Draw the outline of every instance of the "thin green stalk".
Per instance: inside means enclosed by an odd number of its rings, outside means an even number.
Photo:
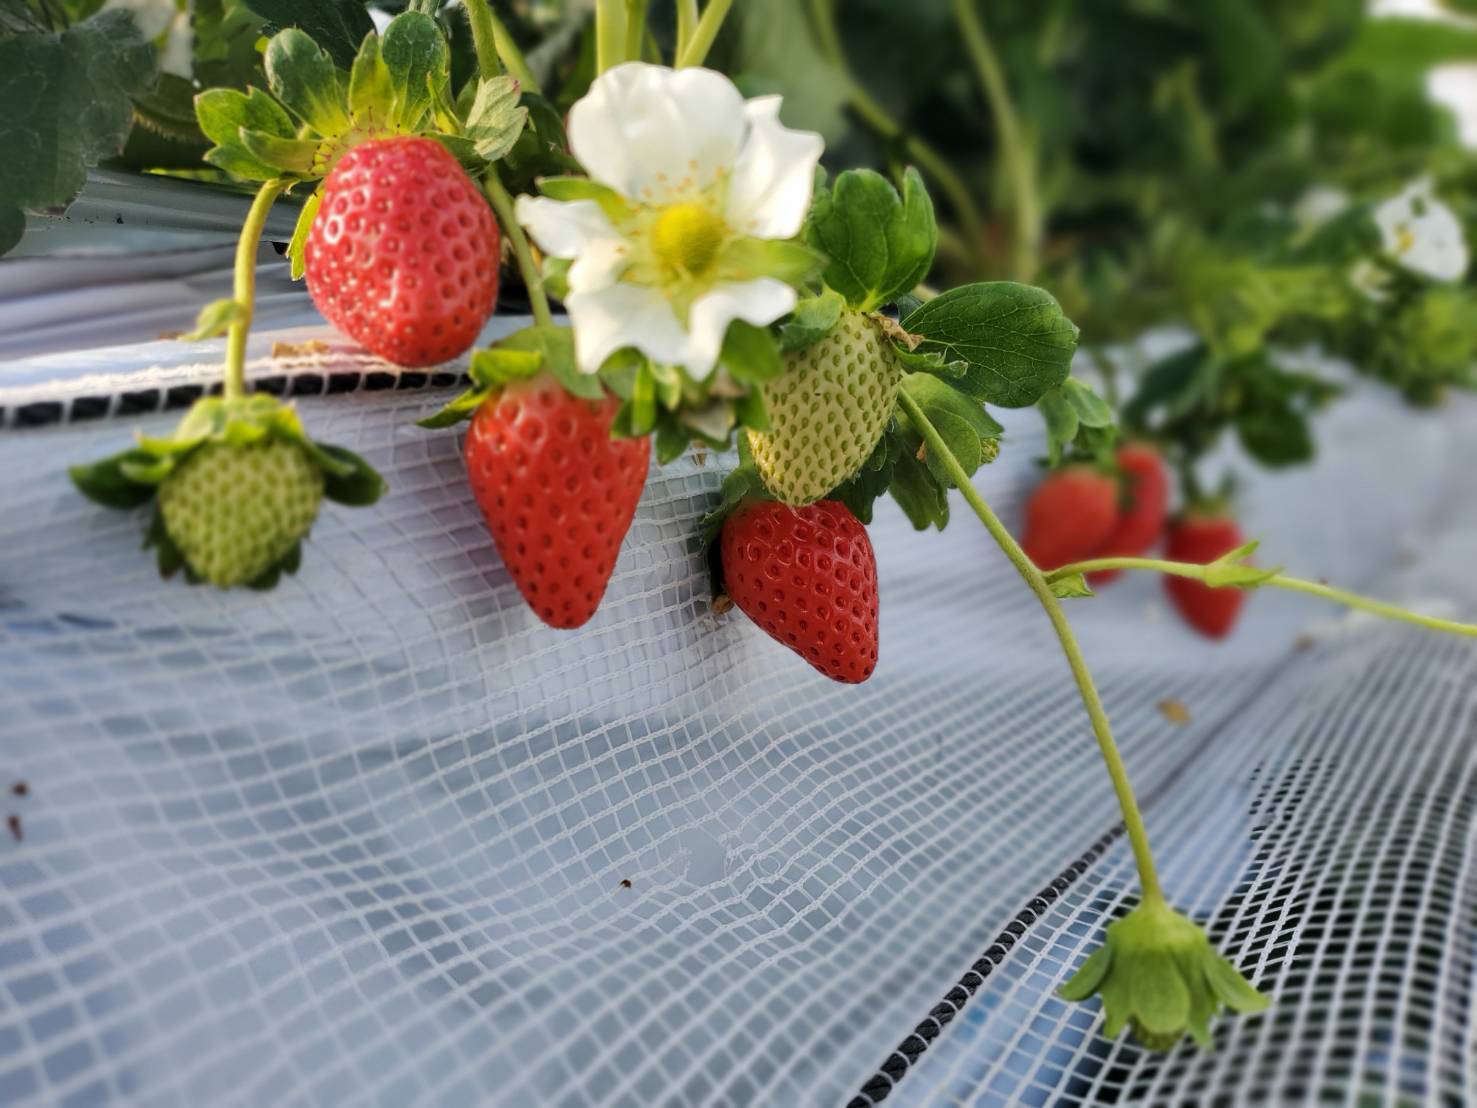
[[[495,18],[487,0],[465,0],[464,5],[468,15],[480,77],[486,79],[500,75],[503,70],[499,60],[494,22]]]
[[[1008,86],[1002,65],[976,9],[977,0],[954,0],[953,6],[957,22],[995,123],[998,151],[1007,186],[1012,228],[1012,278],[1024,282],[1032,282],[1039,267],[1043,225],[1036,176],[1035,153],[1022,125]]]
[[[707,8],[703,11],[686,48],[680,54],[677,64],[679,68],[698,66],[702,65],[717,35],[733,4],[733,0],[709,0]]]
[[[962,227],[970,256],[978,264],[984,239],[983,218],[965,181],[940,153],[917,135],[905,135],[901,126],[874,97],[851,76],[840,41],[835,18],[834,0],[809,0],[812,22],[822,54],[836,67],[846,82],[849,106],[860,121],[885,141],[901,141],[906,155],[943,191]]]
[[[646,36],[646,19],[648,0],[626,0],[625,60],[640,60]]]
[[[1053,595],[1045,578],[974,487],[963,468],[916,401],[903,389],[897,399],[923,438],[929,451],[940,462],[973,511],[1037,598],[1054,629],[1075,680],[1115,792],[1137,866],[1144,904],[1164,902],[1145,826],[1101,700],[1073,632],[1057,598]]]
[[[602,74],[625,59],[625,39],[624,0],[596,0],[596,50],[597,74]]]
[[[699,18],[698,0],[675,0],[677,30],[674,57],[680,59],[690,44]]]
[[[234,262],[233,298],[237,306],[237,315],[228,327],[223,392],[227,400],[238,400],[245,396],[245,352],[254,312],[255,279],[257,250],[271,206],[289,183],[285,178],[264,183],[254,198],[242,227]]]
[[[1426,616],[1383,602],[1330,586],[1284,575],[1279,572],[1248,587],[1272,587],[1315,596],[1391,620],[1409,623],[1438,631],[1477,638],[1477,625]],[[1075,574],[1096,572],[1102,570],[1148,570],[1208,583],[1209,566],[1165,560],[1121,557],[1086,560],[1061,567],[1045,575],[1048,583]],[[1214,587],[1236,588],[1241,586],[1228,584]]]
[[[498,177],[495,167],[489,170],[483,181],[484,190],[512,244],[518,267],[526,288],[535,322],[540,325],[552,325],[552,318],[540,271],[523,230],[515,217],[512,199]]]

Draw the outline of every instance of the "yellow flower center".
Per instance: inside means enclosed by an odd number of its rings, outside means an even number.
[[[699,203],[678,203],[666,208],[651,227],[651,246],[656,258],[666,266],[693,275],[699,275],[707,271],[716,258],[728,231],[725,222]]]

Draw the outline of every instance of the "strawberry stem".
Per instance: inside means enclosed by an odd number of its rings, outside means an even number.
[[[245,394],[245,352],[254,312],[256,257],[266,218],[272,205],[290,182],[285,179],[277,179],[263,184],[254,198],[242,227],[235,257],[233,295],[238,311],[228,328],[223,393],[227,400],[241,399]]]
[[[483,79],[498,76],[503,68],[518,81],[522,91],[537,94],[542,92],[530,69],[523,54],[503,23],[492,9],[487,0],[464,0],[473,36],[474,46],[478,62],[479,76]]]
[[[701,66],[705,59],[732,5],[732,0],[711,0],[697,23],[686,49],[682,51],[677,61],[677,68]]]
[[[1315,596],[1388,619],[1413,624],[1437,631],[1477,638],[1477,625],[1427,616],[1338,588],[1277,573],[1263,579],[1243,585],[1232,583],[1217,585],[1209,581],[1211,566],[1156,559],[1115,557],[1088,560],[1061,567],[1046,574],[1048,583],[1076,574],[1083,574],[1106,570],[1147,570],[1200,581],[1211,587],[1273,587]]]
[[[483,188],[512,244],[519,269],[526,288],[535,322],[540,325],[552,325],[552,319],[540,270],[533,256],[528,240],[515,216],[512,200],[493,166],[483,179]]]
[[[598,76],[624,60],[625,42],[625,29],[623,0],[596,0],[596,71]]]
[[[1163,904],[1164,900],[1142,816],[1098,692],[1074,634],[1057,598],[1052,593],[1044,573],[1034,564],[972,484],[963,467],[907,389],[899,391],[898,402],[922,436],[929,450],[949,475],[979,519],[1038,599],[1055,631],[1079,691],[1117,798],[1138,869],[1144,904]]]
[[[648,0],[626,0],[626,11],[625,54],[626,60],[641,60],[646,36],[646,20]]]
[[[679,58],[684,54],[692,39],[699,17],[697,0],[676,0],[677,33],[674,57]]]

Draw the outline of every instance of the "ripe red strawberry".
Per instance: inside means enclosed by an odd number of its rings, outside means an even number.
[[[755,500],[742,505],[724,522],[719,542],[726,591],[737,606],[772,637],[790,647],[824,675],[844,683],[861,683],[872,674],[878,659],[878,590],[875,556],[865,528],[844,504],[825,500],[796,509],[774,501]]]
[[[470,483],[501,557],[526,601],[544,622],[556,628],[575,628],[587,622],[598,608],[614,568],[622,540],[629,528],[648,473],[650,437],[613,440],[609,432],[620,403],[610,395],[598,401],[573,397],[547,372],[511,383],[482,403],[473,417],[463,450]]]
[[[1040,569],[1048,571],[1093,556],[1111,532],[1117,516],[1117,486],[1111,478],[1087,466],[1073,465],[1050,474],[1036,489],[1027,503],[1025,532],[1022,544],[1026,552]]]
[[[1108,536],[1091,557],[1139,557],[1149,552],[1162,536],[1166,521],[1170,488],[1162,458],[1155,448],[1145,443],[1129,443],[1117,450],[1116,461],[1126,477],[1124,485],[1127,504],[1120,506],[1116,521]],[[1121,570],[1107,570],[1087,575],[1088,582],[1095,587],[1106,585],[1121,575]]]
[[[325,180],[321,202],[305,245],[305,274],[314,304],[330,322],[377,355],[403,366],[425,366],[453,359],[471,346],[495,306],[498,286],[499,232],[489,205],[454,157],[436,141],[422,136],[365,141],[345,154]]]
[[[1213,588],[1200,582],[1167,575],[1165,585],[1170,598],[1186,622],[1206,636],[1219,639],[1229,634],[1246,599],[1244,590],[1234,587]],[[1167,534],[1166,555],[1170,560],[1200,564],[1206,564],[1243,544],[1245,540],[1237,523],[1227,515],[1217,514],[1188,514],[1171,525]]]

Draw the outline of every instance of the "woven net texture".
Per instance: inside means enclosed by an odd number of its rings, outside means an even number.
[[[1098,1005],[1066,1005],[1052,992],[1134,899],[1132,865],[1085,717],[1043,613],[960,503],[947,533],[918,535],[886,504],[872,530],[881,579],[881,664],[865,686],[831,684],[735,613],[713,614],[697,526],[731,460],[688,457],[652,473],[602,611],[577,633],[547,630],[522,605],[464,484],[459,435],[410,426],[447,399],[453,375],[400,378],[328,355],[254,370],[294,395],[314,436],[362,452],[392,483],[377,509],[324,508],[298,575],[266,595],[162,583],[141,549],[143,515],[99,510],[74,493],[65,468],[171,426],[204,370],[131,371],[114,350],[64,372],[66,359],[4,366],[0,394],[0,798],[14,833],[0,839],[0,1104],[746,1105],[1231,1103],[1466,1104],[1477,1094],[1472,996],[1477,890],[1472,646],[1266,591],[1252,596],[1236,637],[1218,646],[1197,639],[1172,616],[1157,580],[1133,576],[1071,609],[1144,804],[1169,893],[1276,1002],[1266,1015],[1221,1021],[1215,1052],[1150,1053],[1100,1037]],[[1410,414],[1384,394],[1357,392],[1321,419],[1318,463],[1247,487],[1247,530],[1266,539],[1262,560],[1429,610],[1470,617],[1477,602],[1476,407]],[[1039,418],[1007,412],[1008,447],[980,484],[1008,522],[1017,525],[1041,449]]]

